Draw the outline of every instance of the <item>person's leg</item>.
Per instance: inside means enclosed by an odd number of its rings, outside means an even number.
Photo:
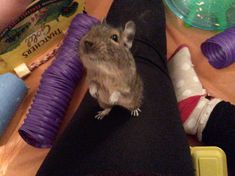
[[[212,145],[217,146],[223,149],[226,154],[228,160],[228,164],[229,168],[235,171],[235,106],[231,104],[228,102],[222,101],[216,106],[210,116],[206,126],[202,134],[202,142],[206,144],[207,145]]]
[[[228,165],[231,170],[235,171],[235,131],[235,106],[218,98],[209,97],[203,87],[195,71],[191,61],[191,56],[190,52],[188,48],[184,46],[179,49],[168,62],[169,74],[172,80],[177,99],[183,125],[185,132],[188,134],[197,136],[198,140],[204,144],[211,146],[217,146],[224,150],[226,154],[228,161]]]
[[[177,100],[182,122],[183,122],[183,126],[186,133],[192,135],[196,135],[200,142],[202,138],[202,133],[206,125],[210,115],[214,108],[218,103],[223,100],[216,98],[208,97],[207,93],[200,81],[197,75],[194,67],[191,60],[191,54],[189,48],[186,46],[182,46],[177,49],[175,54],[170,58],[167,64],[169,72],[173,85]]]
[[[122,175],[134,173],[171,175],[188,176],[193,175],[193,171],[191,158],[185,134],[181,125],[175,96],[171,81],[167,73],[165,53],[166,53],[165,25],[164,10],[163,3],[159,0],[115,0],[108,14],[107,22],[116,26],[124,25],[126,21],[133,20],[136,24],[137,32],[132,51],[136,60],[137,68],[144,82],[144,100],[141,108],[142,112],[138,118],[132,118],[130,112],[120,107],[113,108],[109,115],[100,121],[95,119],[94,117],[99,109],[98,103],[88,93],[85,97],[73,119],[62,136],[52,148],[37,174],[39,176],[91,175],[106,172],[118,175]]]

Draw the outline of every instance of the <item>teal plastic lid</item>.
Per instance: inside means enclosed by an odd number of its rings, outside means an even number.
[[[165,3],[173,13],[181,19],[187,24],[192,26],[206,30],[222,30],[226,29],[235,25],[235,0],[181,0],[164,0]]]

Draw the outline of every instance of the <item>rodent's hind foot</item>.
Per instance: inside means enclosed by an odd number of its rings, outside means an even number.
[[[99,111],[97,115],[96,114],[95,119],[100,120],[101,120],[105,117],[104,116],[108,115],[111,110],[111,108],[107,108],[107,109],[102,110],[104,111]]]
[[[136,109],[132,111],[131,110],[131,115],[135,117],[138,117],[141,111],[140,108],[138,108]]]

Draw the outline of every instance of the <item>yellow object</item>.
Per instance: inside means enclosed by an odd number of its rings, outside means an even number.
[[[25,63],[23,63],[18,66],[14,68],[15,73],[21,78],[22,78],[30,74],[31,72]]]
[[[199,146],[201,147],[191,147],[191,154],[195,171],[195,176],[226,176],[228,175],[227,171],[227,167],[226,156],[223,150],[217,147],[203,147]]]

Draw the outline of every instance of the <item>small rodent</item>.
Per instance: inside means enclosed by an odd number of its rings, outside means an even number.
[[[135,23],[132,21],[128,21],[125,25],[125,29],[119,28],[115,28],[109,25],[105,21],[101,24],[92,27],[90,31],[84,35],[80,42],[79,49],[80,58],[87,71],[87,79],[91,96],[97,99],[100,106],[105,110],[99,112],[94,118],[101,119],[109,113],[114,105],[119,105],[129,110],[133,116],[138,116],[141,111],[140,108],[143,97],[143,84],[141,79],[136,70],[136,63],[130,50],[135,34]]]

